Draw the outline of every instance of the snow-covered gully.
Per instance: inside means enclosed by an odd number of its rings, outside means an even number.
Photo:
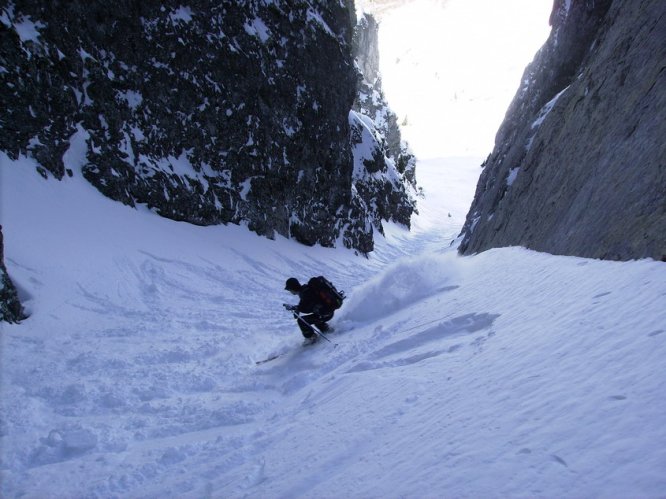
[[[19,325],[2,325],[1,496],[7,497],[328,497],[661,496],[666,490],[665,370],[666,344],[666,266],[655,261],[605,262],[504,248],[462,259],[450,245],[465,218],[479,160],[435,160],[418,164],[419,182],[427,189],[411,233],[392,225],[368,259],[343,249],[307,248],[283,239],[268,241],[237,227],[198,227],[162,219],[147,211],[134,210],[103,198],[78,175],[59,183],[42,179],[28,160],[13,162],[1,157],[2,217],[8,267],[24,298],[31,317]],[[287,276],[303,278],[324,274],[349,294],[333,322],[336,348],[324,341],[304,349],[293,318],[280,305],[292,298],[282,289]],[[259,366],[254,362],[279,351],[281,357]]]

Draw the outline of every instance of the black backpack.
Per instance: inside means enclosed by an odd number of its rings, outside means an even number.
[[[342,305],[345,295],[343,291],[338,291],[332,283],[322,276],[314,277],[309,280],[308,285],[315,293],[319,298],[322,303],[332,311],[339,309]]]

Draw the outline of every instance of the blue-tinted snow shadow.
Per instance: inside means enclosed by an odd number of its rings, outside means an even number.
[[[348,372],[355,372],[386,367],[397,367],[412,364],[446,353],[451,353],[459,349],[460,345],[447,345],[440,348],[424,352],[413,351],[428,344],[445,339],[450,339],[458,336],[467,335],[482,330],[491,328],[494,322],[500,315],[485,313],[474,313],[463,315],[440,323],[433,327],[427,329],[403,339],[391,343],[368,355],[367,360],[359,363],[352,367]],[[383,361],[389,357],[402,354],[409,354],[390,361]]]

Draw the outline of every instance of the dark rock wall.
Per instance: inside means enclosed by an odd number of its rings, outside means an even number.
[[[486,160],[462,234],[461,253],[469,254],[495,247],[519,245],[545,252],[617,260],[649,257],[661,260],[666,254],[666,95],[666,2],[659,0],[556,0],[551,18],[552,30],[549,39],[526,70],[519,89],[496,136],[495,148]]]
[[[308,244],[334,245],[337,240],[365,252],[372,250],[372,207],[355,200],[352,183],[353,163],[348,115],[356,96],[358,77],[352,54],[352,39],[355,20],[352,0],[281,0],[171,1],[20,0],[5,3],[0,12],[0,106],[0,148],[14,158],[26,153],[40,161],[44,177],[81,174],[105,195],[128,205],[145,204],[163,216],[197,224],[246,223],[251,230],[271,238],[278,233]],[[64,165],[63,154],[79,159],[77,165]]]

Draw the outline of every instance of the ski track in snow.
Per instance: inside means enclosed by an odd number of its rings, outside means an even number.
[[[11,163],[4,155],[1,166],[2,214],[7,263],[32,316],[21,325],[2,325],[2,410],[0,422],[3,497],[220,497],[581,496],[660,496],[666,491],[666,440],[663,361],[666,351],[666,266],[652,261],[617,263],[547,255],[514,248],[494,250],[461,259],[449,245],[463,223],[480,160],[448,159],[420,163],[417,170],[426,192],[411,232],[389,225],[375,252],[367,259],[347,250],[304,247],[286,240],[267,241],[239,227],[197,227],[171,221],[106,200],[77,176],[58,183],[39,178],[27,160]],[[280,303],[291,302],[282,285],[291,274],[302,279],[324,274],[350,296],[333,321],[332,345],[322,341],[304,349],[296,324]],[[254,363],[274,353],[284,354],[260,367]]]

